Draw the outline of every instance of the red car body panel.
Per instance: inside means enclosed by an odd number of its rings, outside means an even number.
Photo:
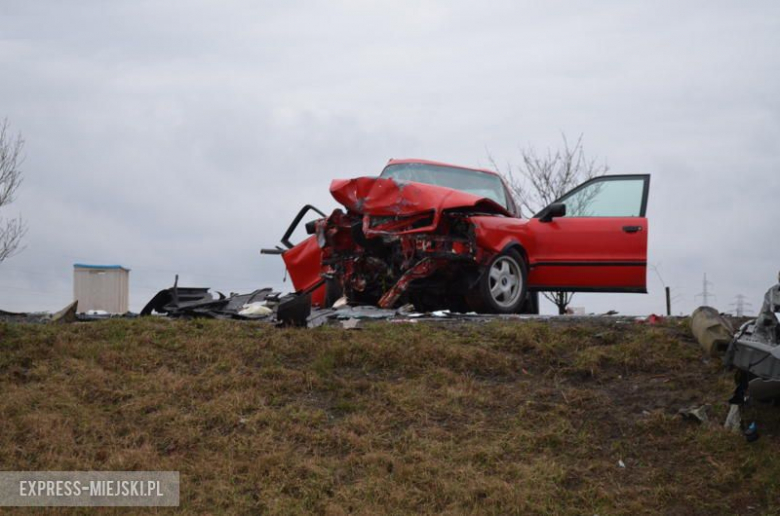
[[[366,236],[374,236],[391,231],[395,234],[424,233],[433,231],[438,227],[443,210],[462,208],[512,216],[505,208],[491,200],[450,188],[419,183],[397,182],[391,179],[368,177],[347,180],[334,180],[331,184],[330,191],[334,198],[350,211],[362,215],[380,217],[407,217],[416,215],[433,214],[425,219],[425,225],[417,225],[412,229],[401,229],[397,227],[383,228],[379,229],[370,225],[368,217],[364,218],[363,230]],[[402,224],[408,219],[401,219]]]
[[[557,289],[616,291],[644,291],[646,287],[646,267],[648,228],[648,220],[643,217],[568,218],[563,217],[544,223],[532,218],[528,223],[529,232],[534,235],[533,247],[529,254],[530,273],[528,278],[529,286],[540,290]],[[634,233],[626,233],[623,227],[633,226],[642,228]]]
[[[317,220],[315,234],[282,254],[296,290],[312,292],[312,304],[322,307],[325,300],[324,277],[338,278],[346,291],[361,291],[374,282],[383,284],[379,306],[394,306],[412,282],[447,271],[451,264],[469,264],[473,267],[483,267],[496,255],[512,247],[522,254],[528,268],[527,285],[529,290],[552,290],[618,292],[646,292],[646,270],[648,223],[644,213],[647,200],[648,176],[610,176],[614,178],[645,178],[641,215],[636,217],[558,217],[545,221],[540,218],[522,219],[513,215],[510,210],[492,200],[455,189],[415,182],[399,181],[389,178],[365,177],[333,181],[330,190],[334,198],[347,209],[346,213],[336,209],[331,216]],[[393,246],[395,256],[384,267],[376,256],[370,257],[371,242],[381,242],[380,246]],[[452,167],[456,166],[422,160],[391,160],[389,164],[421,164]],[[491,170],[466,169],[496,175]]]
[[[454,189],[420,183],[399,183],[392,179],[369,177],[362,177],[354,179],[332,181],[330,191],[334,198],[350,210],[359,213],[383,216],[408,215],[431,210],[442,210],[458,208],[479,208],[509,216],[513,216],[505,208],[491,200]]]
[[[533,234],[528,231],[528,220],[523,219],[476,215],[468,218],[474,224],[476,240],[478,245],[494,253],[499,253],[511,246],[519,246],[527,252],[528,247],[533,248],[534,244]]]
[[[312,290],[312,304],[316,306],[323,306],[325,298],[325,288],[324,283],[315,288],[318,283],[322,283],[322,251],[318,244],[315,236],[310,236],[297,245],[282,254],[283,261],[289,272],[293,285],[298,293]]]
[[[646,287],[646,267],[648,224],[647,218],[560,218],[544,223],[536,219],[509,219],[485,216],[470,217],[475,224],[478,245],[496,254],[515,245],[522,250],[529,270],[528,287],[537,290],[550,290],[559,289],[589,291],[643,291]],[[622,228],[628,225],[641,226],[642,230],[632,233],[625,233]]]

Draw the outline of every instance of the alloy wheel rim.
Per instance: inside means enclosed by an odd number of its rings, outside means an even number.
[[[512,258],[508,256],[502,256],[495,261],[491,266],[489,273],[489,288],[491,297],[496,304],[502,307],[509,307],[516,303],[522,289],[522,277],[519,264]]]

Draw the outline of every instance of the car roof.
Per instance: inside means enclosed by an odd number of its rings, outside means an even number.
[[[390,159],[386,166],[400,164],[422,164],[446,167],[456,168],[480,172],[490,174],[496,176],[500,176],[497,172],[492,170],[479,168],[469,167],[440,162],[429,160],[409,158],[404,159]]]

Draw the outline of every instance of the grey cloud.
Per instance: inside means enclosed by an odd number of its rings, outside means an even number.
[[[657,263],[666,283],[685,289],[679,308],[690,311],[704,271],[714,282],[723,310],[738,292],[758,301],[780,267],[780,246],[766,236],[777,232],[773,209],[780,182],[778,83],[779,6],[771,1],[756,2],[749,8],[729,2],[605,2],[577,5],[567,2],[295,2],[85,2],[5,2],[0,9],[0,110],[27,138],[26,182],[10,212],[23,214],[31,227],[25,252],[0,266],[0,307],[11,309],[55,309],[70,297],[70,266],[76,261],[121,263],[131,268],[132,305],[136,310],[154,289],[169,285],[176,270],[184,281],[228,290],[267,285],[285,288],[280,260],[257,255],[258,248],[274,244],[299,206],[309,201],[330,210],[336,205],[326,192],[331,178],[376,174],[389,157],[422,157],[470,165],[487,164],[486,147],[499,162],[518,161],[517,145],[556,146],[562,132],[585,135],[586,150],[607,160],[613,172],[653,173],[650,209],[650,262]],[[577,296],[574,303],[596,311],[616,308],[625,313],[662,311],[661,283],[649,273],[650,296]]]

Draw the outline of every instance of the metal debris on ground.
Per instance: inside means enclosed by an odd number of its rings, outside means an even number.
[[[62,323],[74,322],[77,318],[77,313],[78,301],[74,301],[69,304],[59,311],[52,315],[51,322]]]
[[[757,318],[742,325],[729,345],[724,361],[727,366],[732,366],[755,376],[762,380],[780,381],[780,324],[777,317],[780,312],[780,282],[770,288],[766,293],[761,311]]]
[[[209,292],[209,288],[193,287],[179,287],[177,274],[173,287],[159,291],[146,305],[141,312],[142,316],[152,315],[152,313],[165,314],[172,317],[199,317],[218,318],[255,319],[269,317],[273,311],[272,307],[279,301],[279,294],[274,292],[269,288],[258,289],[248,294],[232,294],[228,297],[218,291],[216,298]],[[258,304],[264,304],[270,310],[262,310],[258,308]],[[256,306],[249,310],[250,306]]]
[[[280,299],[277,309],[276,318],[280,325],[285,326],[298,326],[296,327],[306,326],[311,312],[311,294],[306,294],[302,295],[290,294]]]
[[[357,329],[358,327],[359,319],[351,318],[350,319],[342,320],[341,323],[342,328],[347,329]]]
[[[242,316],[251,317],[262,317],[269,316],[273,314],[273,310],[266,305],[265,302],[254,302],[252,303],[245,304],[243,309],[238,312],[238,315]]]
[[[707,405],[702,405],[700,406],[693,406],[685,408],[681,408],[678,412],[684,419],[688,419],[694,421],[705,424],[709,422],[709,420],[706,409]]]
[[[741,420],[740,405],[736,404],[729,404],[729,411],[723,427],[734,432],[739,432],[741,429]]]
[[[366,319],[390,319],[398,316],[398,310],[392,309],[384,309],[368,305],[370,306],[346,306],[336,309],[314,309],[311,314],[302,326],[315,327],[321,326],[330,322],[328,321],[337,321],[353,319],[357,320]]]

